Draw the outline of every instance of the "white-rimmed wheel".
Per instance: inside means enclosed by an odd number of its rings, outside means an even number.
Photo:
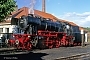
[[[14,42],[18,45],[19,44],[19,40],[17,40]]]

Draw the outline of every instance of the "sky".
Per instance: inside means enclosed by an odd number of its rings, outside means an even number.
[[[57,17],[61,19],[67,20],[68,21],[73,22],[80,26],[85,27],[90,27],[90,0],[46,0],[46,12],[52,14]],[[30,7],[30,0],[15,0],[18,6],[18,8],[22,8],[23,6]],[[36,0],[35,3],[36,1],[34,8],[35,9],[40,10],[41,12],[42,8],[42,0]]]

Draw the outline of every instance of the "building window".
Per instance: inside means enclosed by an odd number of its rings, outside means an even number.
[[[0,33],[4,32],[3,31],[3,28],[0,28]]]
[[[9,28],[5,28],[5,33],[9,33]]]

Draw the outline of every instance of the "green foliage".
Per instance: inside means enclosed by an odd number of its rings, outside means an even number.
[[[90,32],[90,28],[88,27],[84,27],[84,28]]]
[[[4,21],[5,17],[8,17],[6,16],[10,15],[10,13],[14,11],[16,6],[16,2],[13,0],[0,0],[0,22]]]

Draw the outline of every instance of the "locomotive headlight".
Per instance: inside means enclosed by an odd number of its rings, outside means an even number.
[[[70,28],[69,25],[66,25],[66,28],[69,29]]]
[[[28,37],[30,37],[29,35]]]
[[[15,43],[18,44],[19,44],[19,40],[16,40]]]
[[[13,37],[15,37],[14,35]]]

